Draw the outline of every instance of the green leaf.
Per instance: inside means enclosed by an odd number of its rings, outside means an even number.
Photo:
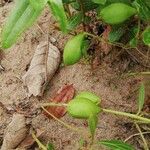
[[[30,3],[35,10],[40,10],[44,8],[48,1],[49,0],[29,0]]]
[[[47,150],[54,150],[54,145],[52,143],[48,143],[47,146]]]
[[[94,9],[98,7],[99,5],[95,3],[90,0],[82,0],[82,3],[84,12],[87,12]],[[71,6],[76,10],[81,11],[81,9],[80,5],[77,1],[71,4]]]
[[[137,9],[139,13],[140,18],[145,21],[150,21],[150,8],[145,1],[141,0],[135,0],[133,3],[133,4]]]
[[[65,11],[63,5],[62,0],[48,0],[48,3],[52,11],[52,12],[58,21],[60,25],[61,30],[65,33],[67,32],[67,26],[68,22],[67,17],[65,13]]]
[[[69,19],[67,28],[68,30],[72,30],[76,28],[82,21],[83,15],[80,13],[78,13],[76,14],[70,18],[70,21]]]
[[[109,33],[109,38],[108,36],[109,41],[113,43],[114,42],[116,42],[120,40],[120,38],[124,35],[125,31],[126,31],[124,27],[120,26],[122,27],[115,26],[111,29],[113,30]]]
[[[117,140],[101,140],[103,141],[99,141],[99,145],[100,144],[104,145],[112,150],[135,150],[132,146],[121,141]]]
[[[91,0],[95,3],[104,5],[105,4],[107,0]]]
[[[138,115],[140,113],[143,107],[145,99],[145,88],[144,83],[142,83],[139,89],[138,103]]]
[[[76,1],[74,0],[62,0],[62,2],[68,4]]]
[[[137,47],[138,43],[138,39],[136,37],[132,39],[131,39],[129,43],[129,45],[133,48]]]
[[[90,0],[82,0],[83,2],[83,8],[85,12],[92,10],[98,7],[99,5],[94,3]]]
[[[94,114],[94,116],[92,113],[88,119],[88,123],[92,137],[93,138],[94,138],[95,132],[95,131],[97,127],[98,120],[97,115]]]
[[[148,27],[147,27],[143,33],[143,40],[144,44],[150,46],[150,26]]]
[[[141,30],[137,27],[139,26],[135,26],[129,29],[129,34],[128,32],[129,36],[129,45],[133,48],[137,47],[138,41],[137,37],[136,37],[139,30]]]

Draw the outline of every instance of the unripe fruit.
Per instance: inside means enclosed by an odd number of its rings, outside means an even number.
[[[88,117],[92,114],[95,115],[99,113],[100,112],[100,108],[94,103],[91,100],[83,98],[76,98],[74,99],[68,103],[67,112],[68,110],[68,112],[72,117],[85,119],[90,118]]]
[[[122,23],[132,16],[136,14],[137,10],[136,12],[136,9],[126,4],[122,3],[115,3],[111,4],[103,9],[101,11],[99,16],[105,21],[103,22],[107,22],[106,23],[114,25],[114,24],[118,24]]]
[[[96,95],[90,92],[84,91],[80,93],[75,97],[78,98],[85,98],[90,100],[96,104],[100,103],[100,98]]]
[[[78,35],[69,40],[65,46],[63,56],[63,61],[65,65],[72,65],[79,61],[81,59],[82,55],[82,47],[83,41],[85,37],[85,35],[86,34],[82,33]]]

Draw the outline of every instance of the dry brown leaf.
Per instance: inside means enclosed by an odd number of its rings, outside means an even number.
[[[23,149],[29,149],[35,142],[35,141],[30,133],[21,143],[18,147],[18,148]],[[43,130],[39,130],[38,128],[36,135],[37,139],[38,138],[45,132]]]
[[[41,42],[37,47],[37,48],[31,62],[29,69],[23,77],[23,81],[25,86],[26,86],[29,98],[31,95],[36,96],[42,96],[44,91],[47,84],[52,78],[54,75],[54,74],[58,68],[60,61],[60,53],[57,47],[49,43],[49,45],[48,46],[48,42]]]
[[[21,141],[26,137],[28,128],[27,128],[26,124],[26,120],[24,115],[18,114],[14,114],[12,118],[12,120],[6,129],[4,136],[3,144],[2,145],[1,150],[8,150],[16,148]]]
[[[101,51],[103,51],[106,55],[111,51],[112,47],[113,46],[109,44],[108,41],[109,34],[111,31],[111,26],[107,26],[102,35],[103,41],[101,41]]]
[[[50,100],[50,102],[57,103],[67,103],[73,98],[75,93],[75,89],[74,89],[73,85],[67,85],[65,86],[59,90],[54,98]],[[52,107],[47,107],[48,112],[49,112],[55,116],[55,117],[60,118],[64,116],[66,112],[66,109],[63,107],[56,107],[50,106]],[[50,114],[49,116],[45,111],[44,113],[47,117],[51,118]]]

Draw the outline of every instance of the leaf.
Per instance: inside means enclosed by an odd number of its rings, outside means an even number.
[[[29,0],[30,4],[32,5],[35,10],[40,10],[44,8],[48,1],[49,0]]]
[[[95,3],[104,5],[105,4],[107,0],[91,0]]]
[[[101,140],[103,141],[99,141],[99,145],[100,144],[104,145],[112,150],[135,150],[132,146],[121,141],[117,140]]]
[[[149,21],[150,19],[150,7],[146,4],[148,3],[144,3],[146,2],[142,0],[135,0],[133,3],[133,4],[137,9],[139,13],[139,15],[142,20]]]
[[[94,138],[95,132],[95,131],[97,127],[98,120],[97,115],[94,114],[94,116],[92,113],[88,119],[88,123],[92,137],[93,138]]]
[[[68,4],[76,1],[74,0],[62,0],[62,2]]]
[[[19,38],[23,32],[24,32],[35,23],[37,19],[41,14],[43,9],[37,10],[36,10],[30,5],[29,0],[16,0],[15,6],[13,8],[10,15],[7,20],[6,24],[4,26],[2,33],[2,46],[5,50],[6,49],[12,46]]]
[[[91,10],[96,9],[99,5],[95,3],[90,0],[82,0],[82,4],[83,8],[81,8],[85,11],[83,12],[87,12]],[[81,9],[80,5],[77,1],[72,3],[71,2],[71,6],[75,9],[79,11],[81,11]]]
[[[94,3],[90,0],[82,0],[83,2],[83,8],[85,12],[92,10],[98,7],[99,5]]]
[[[134,38],[130,40],[129,45],[133,48],[137,47],[138,41],[138,39],[136,38]]]
[[[54,150],[54,145],[52,143],[48,143],[47,146],[47,150]]]
[[[12,118],[12,120],[8,126],[7,126],[4,137],[3,143],[1,149],[2,150],[6,150],[15,149],[25,137],[26,137],[28,128],[27,129],[26,123],[26,119],[24,115],[18,114],[14,114]]]
[[[143,40],[144,44],[150,46],[150,26],[149,26],[144,30],[143,35]]]
[[[29,98],[31,95],[36,96],[42,96],[47,84],[51,80],[55,73],[58,68],[60,61],[60,53],[57,47],[56,47],[50,43],[48,45],[48,42],[44,42],[42,41],[37,47],[31,62],[29,69],[23,77],[22,76],[24,84],[27,89],[28,94]]]
[[[70,30],[70,31],[75,29],[82,21],[83,15],[80,13],[76,13],[78,14],[73,15],[68,22],[67,29]]]
[[[59,103],[67,103],[72,99],[73,99],[75,93],[75,89],[74,89],[73,85],[67,85],[65,86],[58,91],[54,97],[54,98],[51,99],[50,102]],[[55,117],[60,118],[64,116],[66,112],[66,109],[63,107],[57,107],[51,106],[46,108],[48,112],[49,112],[55,116]],[[51,118],[51,116],[45,112],[44,113],[47,117]]]
[[[124,27],[120,26],[121,27],[115,26],[114,26],[111,31],[109,35],[109,41],[113,43],[116,42],[118,42],[123,35],[124,35],[125,31],[126,31]]]
[[[145,88],[144,83],[142,83],[139,90],[138,103],[138,115],[140,113],[143,107],[145,99]]]
[[[52,11],[52,12],[58,21],[60,25],[61,30],[65,33],[67,32],[67,26],[68,22],[67,18],[63,5],[62,0],[49,0],[48,3]]]
[[[21,143],[17,148],[22,149],[29,149],[35,142],[35,141],[30,133]],[[43,135],[44,131],[38,129],[36,135],[37,138],[41,137]]]

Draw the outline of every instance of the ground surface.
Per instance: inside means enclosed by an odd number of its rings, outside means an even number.
[[[54,29],[54,24],[55,22],[53,18],[50,14],[46,9],[42,16],[38,21],[38,25],[39,26],[35,25],[27,32],[25,34],[18,44],[14,46],[5,53],[3,59],[1,63],[5,69],[0,75],[0,102],[8,108],[12,110],[12,106],[22,105],[24,107],[26,106],[24,105],[31,106],[26,109],[32,109],[37,103],[41,102],[45,102],[51,97],[55,94],[58,89],[66,84],[73,84],[77,92],[85,90],[91,91],[95,93],[102,98],[102,106],[106,108],[110,108],[122,111],[133,112],[136,110],[136,92],[135,92],[138,85],[139,79],[131,78],[121,78],[120,75],[124,72],[120,72],[120,68],[123,68],[127,61],[128,60],[116,60],[115,63],[111,63],[111,57],[107,56],[98,67],[94,71],[91,66],[83,61],[79,63],[72,66],[61,68],[58,71],[47,87],[43,97],[41,98],[33,98],[27,99],[26,94],[22,81],[22,77],[25,73],[27,68],[30,63],[36,47],[40,41],[46,38],[45,34],[42,32],[48,33],[48,27],[50,27],[51,36],[57,40],[56,45],[62,52],[65,41],[68,39],[68,36],[62,36],[61,32]],[[50,120],[43,115],[42,114],[35,115],[31,120],[31,126],[36,129],[41,128],[45,130],[45,134],[41,137],[44,142],[51,141],[55,146],[56,150],[77,150],[79,146],[78,143],[80,139],[80,135],[74,132],[67,129],[54,120]],[[125,119],[106,114],[102,114],[99,118],[99,122],[96,137],[98,139],[120,139],[124,140],[131,135],[137,132],[132,125]],[[4,130],[8,124],[11,120],[11,114],[7,114],[0,106],[0,139],[2,139]],[[1,28],[10,9],[12,5],[11,3],[0,8],[0,26]],[[85,127],[85,122],[80,120],[72,119],[67,115],[62,118],[63,122],[80,127]],[[136,137],[128,142],[132,144],[136,147],[136,150],[141,150],[139,142],[139,138]],[[143,70],[141,66],[135,64],[130,68],[133,70]],[[100,148],[98,149],[104,150],[104,148]]]

